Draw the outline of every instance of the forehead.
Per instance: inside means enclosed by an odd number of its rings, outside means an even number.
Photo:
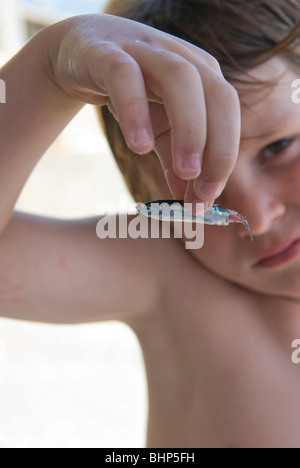
[[[300,105],[294,104],[292,100],[292,95],[295,90],[292,86],[292,82],[300,76],[297,72],[290,67],[283,59],[277,58],[271,60],[256,68],[249,71],[247,76],[243,75],[236,76],[238,78],[250,80],[251,84],[243,83],[233,83],[238,92],[240,97],[242,118],[242,138],[246,138],[254,133],[264,134],[274,133],[274,125],[277,125],[279,129],[291,119],[299,119]]]

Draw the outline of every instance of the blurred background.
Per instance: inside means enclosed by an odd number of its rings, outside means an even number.
[[[117,322],[112,322],[79,326],[51,326],[0,319],[0,448],[85,448],[144,447],[145,441],[147,407],[146,382],[141,351],[137,339],[129,327]],[[108,202],[118,206],[119,197],[132,202],[98,124],[95,109],[91,106],[86,106],[67,127],[43,157],[28,181],[17,203],[17,209],[35,214],[63,218],[75,218],[101,215],[101,203]],[[100,12],[107,1],[101,0],[0,0],[0,67],[40,28],[73,15]]]

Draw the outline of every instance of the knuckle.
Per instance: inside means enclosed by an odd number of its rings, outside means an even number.
[[[210,54],[206,52],[205,59],[208,66],[216,72],[222,75],[223,76],[220,65],[218,61],[215,57]]]
[[[175,79],[180,80],[187,81],[199,76],[197,69],[192,63],[187,61],[183,59],[177,58],[179,59],[173,59],[169,65],[168,69],[171,76],[175,77]]]
[[[225,105],[236,106],[234,107],[239,106],[239,97],[237,92],[233,86],[223,78],[218,77],[215,81],[213,85],[214,89],[214,94],[221,103],[222,101]]]
[[[239,106],[239,96],[237,91],[231,84],[226,81],[226,100],[231,102],[233,106],[234,105]]]
[[[219,159],[219,161],[218,161],[221,167],[223,166],[225,170],[226,169],[230,169],[234,166],[237,159],[236,155],[235,155],[233,150],[230,152],[222,153],[222,154]]]
[[[119,55],[116,54],[115,56],[112,56],[108,66],[108,71],[110,74],[123,75],[130,74],[135,71],[136,71],[137,65],[130,56],[126,55],[127,54]]]

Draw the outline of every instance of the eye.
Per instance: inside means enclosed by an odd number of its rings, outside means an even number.
[[[260,154],[260,167],[264,169],[270,166],[278,165],[282,162],[288,162],[288,156],[290,156],[289,148],[291,147],[294,140],[293,138],[286,138],[273,143],[266,147]],[[287,159],[284,159],[286,155]]]
[[[284,150],[288,147],[292,140],[293,139],[285,139],[278,141],[268,146],[265,151],[269,153],[271,156],[275,154],[277,154]]]

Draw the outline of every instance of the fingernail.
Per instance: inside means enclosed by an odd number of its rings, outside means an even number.
[[[195,154],[186,157],[182,159],[180,165],[179,170],[184,173],[193,175],[195,177],[200,174],[201,169],[200,160],[200,156],[199,154]]]
[[[138,128],[132,135],[132,142],[135,148],[136,148],[142,151],[149,149],[149,152],[152,148],[153,144],[153,140],[149,132],[146,128]]]
[[[197,187],[197,195],[201,198],[205,198],[214,199],[218,198],[221,194],[224,188],[224,184],[216,183],[205,183],[199,187]]]

